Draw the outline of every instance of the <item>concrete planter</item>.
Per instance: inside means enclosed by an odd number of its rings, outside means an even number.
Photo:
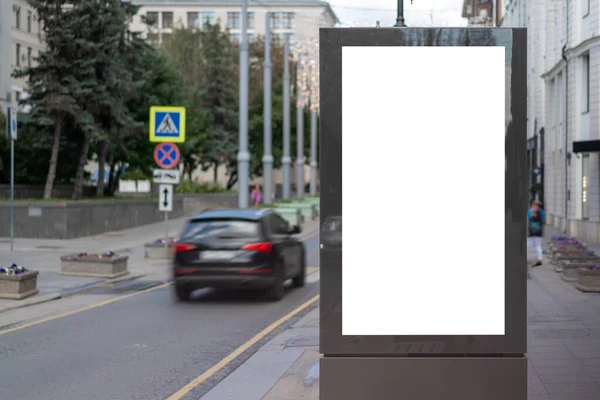
[[[0,275],[0,298],[8,299],[19,300],[32,296],[38,293],[37,282],[38,271],[29,271],[15,275]]]
[[[168,259],[173,256],[172,252],[172,248],[175,243],[168,243],[166,248],[164,243],[156,242],[146,243],[144,247],[145,249],[145,258],[160,259]]]
[[[595,261],[599,263],[600,263],[600,257],[597,256],[599,255],[580,256],[582,255],[568,255],[560,253],[556,253],[551,262],[553,265],[557,265],[560,261],[577,261],[582,260],[586,262],[590,261],[591,262]]]
[[[582,268],[577,271],[578,273],[578,277],[575,287],[580,290],[584,292],[600,292],[600,270],[591,270],[584,268]]]
[[[284,203],[276,205],[280,208],[293,209],[297,209],[301,213],[305,220],[315,220],[318,216],[318,212],[317,208],[314,204],[306,203]]]
[[[61,256],[61,275],[106,278],[116,278],[126,275],[130,272],[127,270],[128,256],[118,256],[109,258],[79,257],[76,255]]]
[[[590,266],[596,265],[599,262],[583,262],[561,261],[559,265],[562,265],[561,275],[561,279],[568,282],[574,282],[578,281],[579,269],[584,269]]]
[[[593,265],[600,263],[600,260],[593,259],[589,260],[582,259],[574,260],[561,260],[557,262],[555,269],[556,273],[562,273],[564,269],[569,268],[575,268],[575,270],[578,268]]]

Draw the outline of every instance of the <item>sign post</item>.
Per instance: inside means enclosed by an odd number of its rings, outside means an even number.
[[[17,110],[12,110],[9,106],[7,109],[7,134],[10,140],[11,154],[11,161],[10,184],[10,196],[11,200],[10,213],[10,250],[13,251],[14,247],[14,168],[14,161],[15,157],[14,152],[14,143],[17,138]]]
[[[165,232],[166,230],[165,239],[165,248],[169,247],[168,246],[168,239],[169,235],[168,224],[168,213],[172,211],[173,193],[173,185],[167,184],[161,184],[159,187],[159,211],[165,212]]]
[[[154,151],[154,158],[156,163],[161,169],[155,169],[153,172],[153,182],[160,184],[159,189],[159,211],[165,212],[165,248],[169,247],[169,223],[168,214],[172,211],[173,205],[173,185],[180,184],[180,172],[177,168],[181,155],[179,149],[175,143],[184,143],[186,135],[186,107],[160,106],[154,106],[150,108],[149,125],[149,141],[152,143],[158,143]]]

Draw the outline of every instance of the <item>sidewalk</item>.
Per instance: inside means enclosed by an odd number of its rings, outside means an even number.
[[[531,269],[528,284],[528,320],[529,400],[600,400],[600,294],[579,292],[573,285],[562,280],[548,262],[542,267]],[[204,396],[202,400],[292,400],[305,399],[314,400],[319,398],[319,312],[317,307],[291,327],[274,338]],[[558,232],[547,229],[547,238]]]
[[[150,284],[159,284],[170,280],[168,260],[154,259],[145,259],[144,244],[165,236],[165,222],[161,222],[121,231],[108,233],[96,236],[67,240],[25,239],[15,239],[14,251],[10,253],[10,242],[5,239],[0,239],[0,266],[8,266],[14,263],[39,271],[37,287],[39,291],[37,295],[21,300],[0,299],[0,316],[6,311],[42,303],[72,295],[98,285],[142,278]],[[101,253],[110,251],[129,256],[128,267],[130,274],[116,280],[66,276],[60,275],[60,256],[72,253],[86,252],[91,253]],[[178,236],[188,216],[169,221],[169,237]],[[313,235],[318,231],[318,220],[306,222],[300,239]]]

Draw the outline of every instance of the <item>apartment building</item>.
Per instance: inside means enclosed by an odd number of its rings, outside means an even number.
[[[534,196],[543,199],[549,223],[571,235],[576,235],[593,242],[600,242],[600,77],[598,71],[600,64],[600,0],[506,0],[502,26],[526,26],[528,30],[528,157],[530,172],[530,185],[542,191]]]
[[[241,29],[241,4],[239,0],[135,0],[134,4],[141,6],[139,13],[132,22],[132,29],[145,33],[150,41],[157,44],[162,42],[163,38],[177,28],[201,28],[206,22],[219,24],[228,29],[232,42],[239,42]],[[318,38],[318,31],[320,27],[334,27],[339,21],[328,2],[317,0],[268,0],[259,2],[249,2],[247,27],[250,40],[265,33],[267,12],[272,14],[271,25],[272,37],[275,42],[282,40],[285,33],[290,34],[291,42]],[[154,23],[152,27],[145,26],[142,22],[142,15]]]
[[[544,174],[545,162],[544,158],[545,140],[545,96],[546,84],[541,75],[547,71],[546,60],[546,11],[548,7],[546,0],[505,0],[502,7],[499,27],[527,27],[528,63],[528,87],[527,110],[528,114],[527,137],[527,155],[528,175],[527,190],[531,200],[536,199],[544,202]]]
[[[43,35],[41,23],[37,18],[35,11],[28,5],[26,0],[1,0],[0,5],[0,48],[3,55],[0,61],[0,105],[3,110],[10,104],[14,106],[19,97],[26,95],[27,84],[24,79],[16,79],[11,77],[12,72],[17,69],[33,65],[35,58],[43,48]]]

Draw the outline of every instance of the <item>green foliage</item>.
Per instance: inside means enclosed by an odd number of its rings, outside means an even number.
[[[228,190],[221,188],[218,184],[210,182],[205,182],[199,183],[194,181],[188,180],[182,180],[179,185],[175,186],[175,193],[194,193],[198,194],[205,193],[227,193]]]
[[[103,168],[110,170],[110,181],[107,189],[98,188],[98,195],[114,195],[119,179],[146,179],[155,167],[153,152],[155,145],[148,141],[149,107],[158,105],[184,106],[187,110],[186,142],[179,145],[184,176],[189,179],[177,187],[176,191],[190,193],[214,193],[226,190],[216,185],[191,181],[196,169],[226,167],[228,175],[227,190],[237,183],[239,84],[239,49],[229,41],[229,33],[218,25],[207,24],[200,30],[175,29],[171,35],[165,35],[162,48],[151,47],[138,33],[129,31],[128,22],[138,11],[139,6],[115,0],[29,0],[43,24],[46,44],[34,67],[16,71],[15,76],[28,78],[30,97],[22,104],[30,106],[31,113],[19,115],[19,139],[16,143],[16,182],[21,183],[76,183],[75,198],[85,178],[84,167],[89,160],[95,160]],[[258,37],[249,47],[249,144],[251,177],[260,176],[262,172],[264,122],[263,118],[264,40]],[[271,50],[272,78],[272,145],[275,169],[281,167],[283,120],[283,48],[272,43]],[[7,182],[9,177],[10,146],[4,134],[5,122],[0,114],[0,182]],[[296,155],[296,109],[292,91],[290,120],[292,157]],[[305,156],[308,162],[310,143],[310,115],[307,111],[305,115]],[[295,66],[290,59],[290,69],[293,82]]]
[[[122,174],[121,179],[124,180],[130,180],[141,181],[148,180],[148,175],[140,171],[127,171]]]

